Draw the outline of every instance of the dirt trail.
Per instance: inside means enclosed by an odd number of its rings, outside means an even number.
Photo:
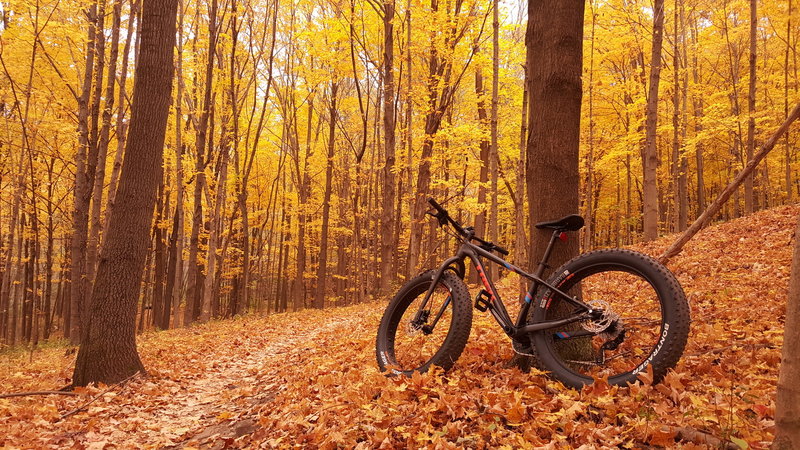
[[[220,448],[234,444],[235,439],[253,433],[258,428],[258,419],[249,413],[256,406],[267,403],[288,384],[280,374],[269,369],[280,365],[275,363],[312,348],[320,335],[335,333],[352,326],[353,319],[348,316],[331,316],[329,321],[316,328],[295,321],[281,328],[253,329],[251,334],[237,337],[227,344],[206,353],[190,362],[204,369],[176,378],[155,376],[131,382],[121,390],[111,391],[101,399],[99,407],[91,406],[87,408],[90,425],[79,431],[62,433],[55,439],[62,444],[78,441],[91,448],[103,448],[106,443],[124,447],[155,448],[180,448],[187,447]]]

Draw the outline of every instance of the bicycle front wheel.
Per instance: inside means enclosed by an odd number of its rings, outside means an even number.
[[[387,307],[380,324],[376,341],[376,357],[380,369],[395,374],[411,375],[414,371],[425,372],[434,364],[446,370],[451,367],[463,351],[470,332],[472,316],[472,310],[468,291],[463,282],[448,269],[441,277],[427,302],[423,306],[423,301],[431,285],[435,272],[428,271],[412,279],[404,285]]]
[[[673,274],[665,267],[647,255],[627,250],[611,249],[596,251],[580,255],[556,270],[548,283],[561,291],[590,305],[593,310],[602,311],[595,319],[531,333],[531,338],[538,363],[564,384],[576,388],[592,383],[595,378],[607,378],[611,385],[624,385],[637,379],[638,375],[652,366],[654,382],[660,381],[669,369],[675,366],[685,347],[690,326],[689,307],[682,289]],[[573,316],[576,308],[547,288],[538,298],[531,317],[533,322],[551,321]]]

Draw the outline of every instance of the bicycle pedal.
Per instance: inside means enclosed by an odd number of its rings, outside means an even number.
[[[475,299],[475,307],[478,311],[483,312],[487,311],[491,305],[491,295],[485,290],[481,290],[478,294]]]

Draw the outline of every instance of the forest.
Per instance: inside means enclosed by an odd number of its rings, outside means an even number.
[[[524,7],[500,2],[495,36],[492,3],[461,0],[446,4],[410,2],[385,5],[373,1],[264,3],[245,0],[184,1],[179,9],[174,92],[164,152],[164,167],[140,300],[139,329],[180,327],[210,317],[228,317],[247,311],[271,312],[358,303],[384,292],[446,252],[416,201],[418,191],[443,200],[480,234],[505,245],[522,265],[527,238],[524,163],[525,122]],[[753,12],[745,1],[666,1],[656,137],[655,199],[648,199],[642,164],[653,26],[649,2],[623,1],[586,3],[580,161],[580,213],[588,219],[581,240],[582,249],[625,245],[685,229],[752,156],[754,149],[781,123],[797,93],[797,8],[790,2],[764,2]],[[3,130],[0,146],[0,234],[2,238],[0,334],[5,345],[45,340],[54,334],[76,342],[81,300],[93,278],[120,172],[137,50],[140,1],[63,1],[3,2],[1,98]],[[791,201],[799,196],[796,133],[789,132],[718,215],[720,221]],[[648,202],[657,202],[658,220],[646,228],[643,211]]]
[[[788,126],[800,115],[797,53],[800,15],[793,0],[576,0],[581,35],[535,53],[551,32],[531,15],[543,2],[456,0],[170,0],[159,7],[177,6],[174,29],[165,21],[157,28],[152,0],[0,0],[0,354],[35,353],[39,348],[81,346],[72,386],[87,384],[79,376],[98,336],[97,310],[115,311],[99,299],[127,291],[131,308],[120,302],[119,315],[145,340],[157,330],[239,325],[241,319],[272,331],[292,313],[326,308],[332,312],[331,330],[348,321],[341,311],[361,311],[368,317],[407,281],[452,255],[456,248],[427,215],[429,198],[436,198],[461,223],[474,225],[475,234],[509,249],[513,264],[533,270],[544,247],[534,223],[560,212],[581,214],[586,223],[570,244],[572,254],[610,247],[633,247],[667,262],[701,228],[713,222],[743,224],[774,214],[787,224],[800,194],[799,133]],[[678,424],[659,435],[646,430],[637,443],[683,438],[700,444],[741,446],[731,420],[700,439]],[[672,266],[692,302],[723,291],[697,284],[700,249],[691,246],[692,269]],[[783,327],[788,271],[788,253],[776,253],[781,289],[766,294]],[[576,112],[577,137],[547,137],[569,111]],[[487,268],[509,297],[522,296],[505,270]],[[774,418],[774,402],[758,398],[755,413],[763,421]],[[761,421],[744,435],[767,443],[773,430]],[[759,348],[774,357],[781,341],[750,343],[754,360]],[[556,70],[578,61],[580,77],[560,80]],[[133,89],[140,79],[168,81],[149,92]],[[166,119],[164,132],[147,132],[140,124],[160,122],[162,108]],[[541,92],[563,91],[567,112]],[[114,270],[143,267],[116,278],[108,264],[128,260]],[[152,221],[147,215],[150,180],[155,181]],[[140,224],[148,227],[144,246],[134,236]],[[687,383],[671,371],[668,390]],[[475,284],[484,271],[470,269],[465,281]],[[558,155],[578,165],[565,173]],[[665,391],[677,409],[685,397]],[[411,381],[419,389],[442,378]],[[504,406],[505,428],[517,426]],[[550,147],[535,154],[534,142],[548,142]]]

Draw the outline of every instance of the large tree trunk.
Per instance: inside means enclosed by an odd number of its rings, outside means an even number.
[[[645,241],[654,240],[658,235],[658,224],[659,220],[657,174],[658,156],[656,147],[658,111],[658,98],[661,64],[661,54],[663,38],[664,18],[664,0],[655,0],[654,7],[654,18],[651,61],[651,67],[646,112],[645,148],[642,155],[643,163],[643,219],[644,233],[643,237]]]
[[[125,154],[116,204],[111,212],[106,246],[102,252],[90,306],[82,331],[82,343],[78,353],[73,379],[73,386],[82,386],[92,382],[116,383],[144,370],[136,349],[135,336],[136,305],[149,242],[149,231],[152,222],[158,184],[162,177],[163,148],[170,103],[173,72],[173,48],[175,44],[177,0],[144,0],[140,61],[136,69],[130,133]]]
[[[800,448],[800,221],[795,231],[794,248],[789,286],[789,292],[787,305],[781,362],[778,380],[775,416],[776,433],[772,449],[788,450]]]
[[[528,124],[527,161],[526,180],[528,191],[530,226],[529,266],[533,267],[549,242],[551,234],[535,228],[535,223],[575,213],[579,210],[579,152],[582,85],[581,87],[584,4],[584,0],[528,0],[528,25],[525,38],[527,49],[526,63],[530,76],[530,115]],[[557,245],[548,264],[556,268],[579,252],[579,239],[571,239],[567,243]],[[524,358],[515,362],[524,367]]]

